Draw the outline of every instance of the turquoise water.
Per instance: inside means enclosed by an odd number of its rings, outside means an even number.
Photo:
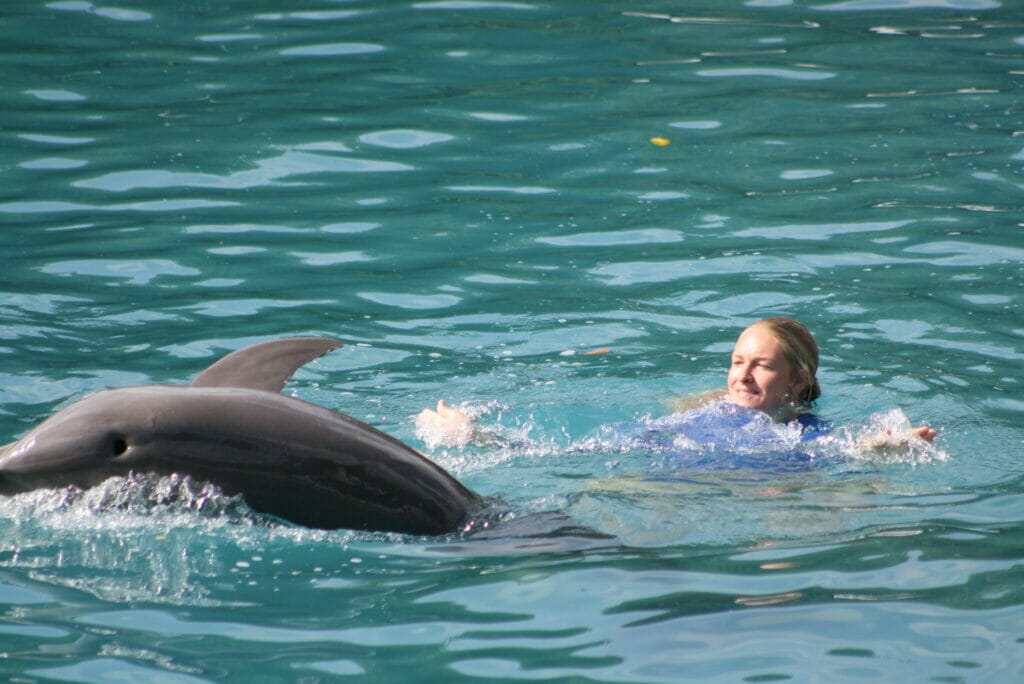
[[[12,0],[0,7],[0,442],[8,441],[88,390],[145,383],[183,383],[225,352],[268,337],[314,334],[340,337],[347,346],[300,371],[285,391],[365,420],[423,449],[477,491],[505,499],[516,517],[485,536],[424,539],[273,527],[198,483],[121,481],[91,492],[39,492],[0,501],[0,673],[15,682],[798,681],[1016,682],[1024,673],[1024,402],[1021,395],[1024,166],[1024,4],[989,0],[897,0],[701,2],[126,2]],[[722,386],[730,343],[747,322],[780,313],[806,321],[823,348],[819,412],[851,434],[907,420],[939,428],[937,445],[901,458],[861,458],[841,449],[839,466],[805,474],[738,473],[644,480],[651,455],[616,449],[600,426],[664,415],[668,399]],[[444,396],[527,440],[505,449],[429,447],[411,417]],[[562,511],[593,533],[558,533],[536,513]]]

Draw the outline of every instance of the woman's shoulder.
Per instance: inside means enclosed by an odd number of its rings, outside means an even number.
[[[725,400],[727,396],[727,391],[720,389],[715,389],[675,398],[668,401],[668,407],[671,413],[681,413],[708,406],[710,404]]]

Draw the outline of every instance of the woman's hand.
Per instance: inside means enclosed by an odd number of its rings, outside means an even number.
[[[415,423],[418,436],[431,446],[462,446],[473,440],[474,435],[474,423],[473,418],[458,409],[451,407],[443,400],[439,400],[435,409],[426,408],[416,416]]]
[[[937,431],[929,426],[919,426],[907,431],[911,434],[929,443],[933,442],[937,435]]]
[[[903,449],[908,447],[911,440],[916,439],[922,440],[931,444],[937,436],[937,431],[929,426],[918,426],[896,433],[888,428],[879,433],[860,440],[861,447],[871,450],[876,450],[892,448]]]

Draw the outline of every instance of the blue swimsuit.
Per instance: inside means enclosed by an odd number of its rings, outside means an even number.
[[[787,423],[776,423],[765,413],[721,400],[699,408],[647,421],[617,431],[624,447],[652,452],[651,473],[663,473],[687,469],[714,470],[768,470],[776,472],[805,471],[821,467],[823,459],[814,455],[810,442],[828,434],[830,425],[812,413],[806,413]]]

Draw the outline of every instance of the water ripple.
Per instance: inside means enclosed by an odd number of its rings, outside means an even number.
[[[698,76],[718,78],[752,77],[771,78],[800,81],[824,80],[833,78],[837,75],[833,72],[764,67],[750,67],[746,68],[723,68],[703,69],[696,72]]]
[[[259,299],[238,299],[209,301],[192,305],[184,308],[202,316],[217,318],[229,318],[239,316],[249,317],[258,315],[273,309],[288,309],[304,307],[323,307],[331,304],[331,300],[301,300]]]
[[[238,34],[213,34],[197,36],[196,40],[200,42],[212,42],[219,43],[226,42],[249,41],[261,40],[265,37],[259,34],[247,33],[240,33]]]
[[[192,209],[238,206],[238,202],[195,199],[167,200],[156,200],[111,204],[95,205],[62,201],[20,201],[0,203],[0,213],[19,214],[42,214],[72,212],[115,212],[130,211],[153,212],[173,212]]]
[[[558,192],[552,188],[533,186],[487,186],[469,185],[467,186],[449,186],[447,189],[457,192],[472,193],[508,193],[522,195],[536,195],[549,194]]]
[[[808,264],[806,258],[793,258],[757,255],[744,255],[698,260],[620,262],[592,268],[589,273],[612,286],[630,286],[647,283],[659,283],[717,275],[762,273],[793,274],[813,274],[816,270]]]
[[[153,279],[165,276],[185,277],[200,275],[199,270],[181,265],[171,260],[163,259],[85,259],[51,263],[41,268],[44,273],[65,277],[74,276],[86,276],[119,279],[131,285],[140,286],[149,284]]]
[[[1003,4],[995,0],[848,0],[832,4],[814,6],[813,9],[820,11],[885,11],[919,9],[943,9],[967,11],[994,9],[999,7]]]
[[[331,21],[341,19],[349,19],[363,14],[362,10],[312,10],[308,11],[296,11],[285,13],[265,13],[257,14],[255,18],[261,21],[272,21],[277,22],[285,20],[318,21]]]
[[[108,657],[82,659],[70,665],[29,669],[26,674],[60,681],[81,682],[166,682],[170,684],[211,684],[214,680],[177,672],[169,672],[165,669],[157,667],[147,667],[132,663],[120,658]]]
[[[57,90],[52,89],[48,90],[28,90],[23,92],[41,100],[55,102],[77,102],[84,101],[88,98],[80,94],[66,90]]]
[[[705,121],[683,121],[673,122],[669,124],[669,127],[686,130],[714,130],[719,128],[722,126],[722,122],[713,120],[707,120]]]
[[[346,252],[292,252],[291,255],[299,258],[302,263],[309,266],[321,267],[326,266],[334,266],[340,264],[368,262],[375,261],[375,258],[362,251],[350,251]]]
[[[496,9],[519,10],[535,10],[536,6],[526,3],[496,1],[492,0],[437,0],[430,2],[419,2],[412,5],[413,9],[432,10],[487,10]]]
[[[428,295],[415,293],[360,292],[357,296],[372,302],[386,306],[412,310],[425,310],[449,308],[461,302],[463,298],[449,294],[440,294]]]
[[[280,54],[284,56],[307,56],[320,57],[343,56],[371,54],[381,52],[387,49],[382,45],[367,43],[326,43],[328,44],[305,45],[281,50]]]
[[[257,161],[257,170],[241,171],[224,176],[207,173],[147,170],[120,171],[89,179],[74,182],[73,186],[115,192],[122,192],[140,189],[187,187],[237,190],[276,184],[287,177],[321,173],[369,173],[407,171],[415,169],[411,165],[394,162],[350,158],[296,151],[290,151],[279,156]]]
[[[47,144],[62,145],[81,145],[95,142],[96,138],[90,137],[43,134],[24,133],[19,135],[18,137],[25,140]]]
[[[406,149],[423,147],[434,144],[456,139],[450,134],[404,129],[397,129],[364,134],[360,137],[360,141],[368,144],[395,149]]]
[[[597,233],[582,233],[573,235],[557,237],[539,237],[535,240],[540,243],[563,247],[608,247],[643,244],[660,244],[681,242],[683,238],[682,234],[678,231],[663,229],[645,229],[641,230],[603,232]]]
[[[86,160],[60,157],[48,157],[22,162],[17,165],[23,168],[39,170],[66,170],[80,168],[90,163]]]
[[[665,3],[666,14],[624,11],[604,3],[517,0],[289,3],[207,7],[105,0],[44,1],[2,13],[0,79],[8,96],[0,194],[0,425],[6,442],[78,395],[113,385],[187,381],[200,368],[244,344],[290,335],[337,335],[347,347],[297,372],[288,392],[353,415],[421,448],[485,495],[502,497],[516,517],[484,539],[397,539],[275,525],[202,494],[189,506],[133,507],[131,482],[118,495],[45,491],[0,499],[0,638],[5,674],[25,680],[311,680],[358,676],[384,681],[490,678],[614,681],[821,681],[1014,680],[1024,604],[1019,586],[1024,506],[1021,475],[1022,247],[1019,205],[1024,176],[1019,82],[1024,41],[1017,5],[983,0],[846,0]],[[600,426],[664,414],[666,401],[721,386],[733,339],[746,323],[771,314],[807,321],[822,349],[820,414],[851,434],[904,426],[874,419],[894,406],[938,428],[945,461],[848,461],[836,472],[791,478],[755,471],[658,482],[646,478],[653,454],[605,448]],[[430,450],[409,418],[441,397],[481,408],[479,423],[506,426],[521,446]],[[535,513],[555,510],[620,538],[599,544],[531,528]]]
[[[835,236],[852,234],[882,232],[896,230],[915,223],[912,219],[911,220],[891,221],[790,225],[755,227],[734,231],[732,235],[738,238],[758,237],[772,240],[781,239],[819,241],[830,239]]]
[[[95,613],[81,617],[80,623],[113,629],[152,632],[164,637],[185,636],[215,636],[239,641],[280,644],[322,642],[343,643],[365,646],[377,646],[394,643],[429,645],[440,645],[459,633],[461,625],[434,621],[429,624],[400,624],[374,628],[316,629],[284,628],[225,622],[185,620],[163,611],[140,610]]]
[[[145,11],[119,8],[115,7],[100,7],[84,0],[65,0],[56,2],[48,3],[46,7],[57,10],[82,12],[121,22],[141,22],[153,19],[153,15]]]

